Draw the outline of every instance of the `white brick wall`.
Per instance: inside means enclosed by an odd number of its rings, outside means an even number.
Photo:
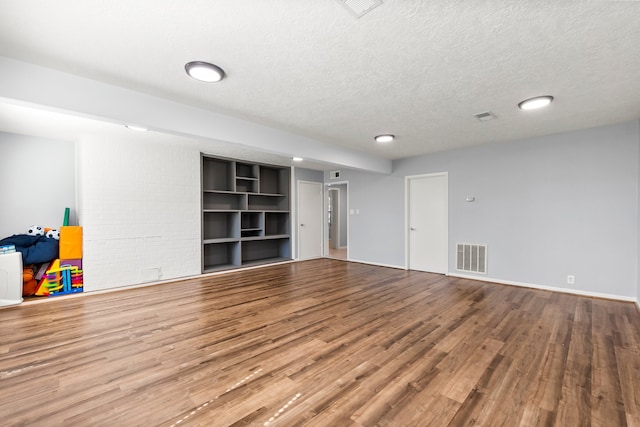
[[[145,282],[170,279],[201,274],[200,209],[200,155],[198,150],[188,146],[105,140],[94,137],[85,137],[79,142],[77,155],[79,220],[84,229],[84,258],[85,290],[89,291],[134,285]]]

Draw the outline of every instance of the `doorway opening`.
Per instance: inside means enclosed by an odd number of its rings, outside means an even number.
[[[337,259],[348,260],[348,233],[349,211],[348,182],[340,182],[338,183],[325,184],[325,229],[324,256]]]

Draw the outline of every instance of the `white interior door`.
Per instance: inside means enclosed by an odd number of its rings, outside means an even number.
[[[446,173],[407,178],[408,218],[408,269],[417,270],[445,274],[448,270],[448,177]]]
[[[322,256],[323,200],[323,184],[314,182],[298,181],[298,259],[308,259]]]

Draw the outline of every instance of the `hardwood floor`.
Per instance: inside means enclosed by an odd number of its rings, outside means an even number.
[[[326,259],[319,259],[130,290],[47,301],[0,310],[0,425],[69,426],[301,426],[468,426],[640,426],[640,314],[633,304],[493,284]]]
[[[347,260],[347,249],[346,247],[340,248],[332,248],[329,242],[329,258],[344,260]]]

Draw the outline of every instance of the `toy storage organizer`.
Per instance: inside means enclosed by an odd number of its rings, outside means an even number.
[[[83,232],[82,227],[76,226],[63,226],[60,231],[60,247],[59,258],[51,263],[48,267],[45,273],[36,295],[45,296],[55,296],[83,292],[83,272],[82,268],[83,246]]]
[[[60,236],[60,259],[46,273],[46,280],[50,296],[82,292],[83,290],[83,273],[82,268],[83,246],[83,231],[81,226],[62,226]]]

